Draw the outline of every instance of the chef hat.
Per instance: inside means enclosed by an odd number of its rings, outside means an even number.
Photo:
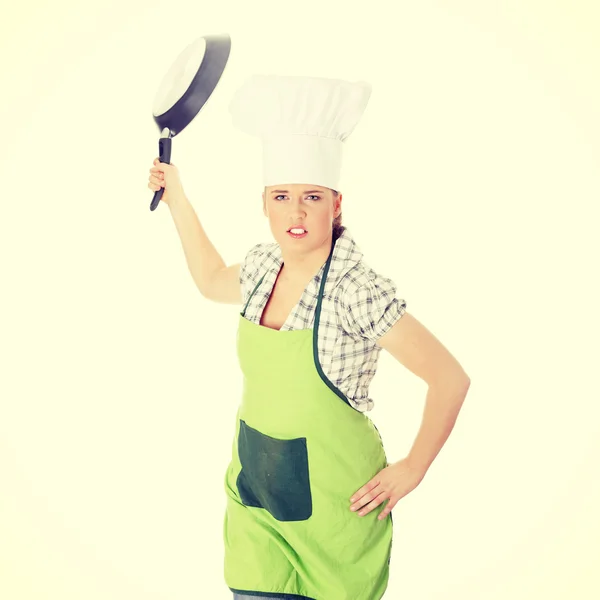
[[[302,183],[319,185],[337,190],[340,181],[343,144],[354,129],[364,112],[371,93],[371,85],[365,81],[354,82],[316,77],[261,75],[253,75],[236,91],[229,107],[234,126],[246,133],[260,137],[263,147],[263,182],[265,186],[289,183]]]

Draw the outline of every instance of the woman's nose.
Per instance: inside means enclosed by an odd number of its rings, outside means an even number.
[[[303,206],[299,200],[293,200],[291,204],[290,209],[291,213],[295,215],[304,215],[307,213],[306,212]]]

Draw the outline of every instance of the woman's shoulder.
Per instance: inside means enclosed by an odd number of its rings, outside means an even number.
[[[373,268],[365,259],[363,251],[348,228],[344,225],[336,242],[333,255],[333,260],[330,273],[333,278],[335,287],[346,294],[351,293],[362,287],[377,284],[379,280],[391,281],[391,279]]]
[[[358,247],[354,244],[352,253],[344,256],[345,260],[342,267],[337,271],[333,295],[337,311],[339,324],[349,334],[370,340],[374,342],[386,332],[392,324],[406,312],[406,301],[398,293],[398,285],[394,279],[381,271],[375,269],[365,259]]]
[[[276,250],[277,244],[269,242],[259,242],[250,247],[246,254],[245,261],[250,260],[254,260],[257,258],[263,257],[269,254],[271,254]]]
[[[367,262],[362,257],[360,260],[351,265],[339,279],[336,286],[338,296],[342,302],[349,303],[360,295],[377,296],[384,294],[390,294],[395,295],[398,288],[396,281],[383,272],[376,270]]]
[[[240,278],[242,283],[249,280],[254,281],[257,277],[277,264],[280,260],[280,250],[277,243],[269,242],[259,242],[250,247],[245,256],[242,262],[240,272]]]
[[[339,325],[350,335],[375,342],[387,332],[395,322],[405,314],[407,306],[406,300],[399,295],[397,283],[391,278],[374,270],[366,262],[361,262],[350,269],[339,285],[338,302],[339,309],[338,316]]]

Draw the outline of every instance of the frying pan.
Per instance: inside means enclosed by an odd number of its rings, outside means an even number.
[[[228,34],[201,36],[186,47],[176,59],[162,81],[155,97],[153,108],[153,116],[161,134],[159,141],[159,162],[170,164],[172,138],[183,130],[194,118],[205,104],[217,85],[228,61],[231,45],[231,40]],[[154,211],[159,203],[164,191],[162,187],[154,193],[149,210]]]

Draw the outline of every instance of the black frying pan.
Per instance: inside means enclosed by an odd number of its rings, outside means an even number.
[[[163,163],[170,163],[171,155],[171,138],[181,132],[195,117],[213,92],[225,68],[230,54],[231,40],[228,34],[202,36],[186,47],[177,58],[164,78],[154,99],[153,117],[161,133],[159,140],[159,160]],[[151,211],[156,210],[165,188],[161,188],[155,192],[150,208]]]

